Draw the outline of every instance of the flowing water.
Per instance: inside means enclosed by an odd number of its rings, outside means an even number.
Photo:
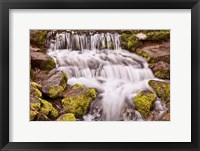
[[[145,120],[135,108],[134,105],[133,100],[137,93],[143,90],[153,91],[151,87],[148,84],[148,80],[155,78],[152,72],[148,67],[148,64],[145,59],[133,53],[131,53],[126,50],[121,49],[120,36],[118,33],[95,33],[81,34],[64,32],[59,34],[55,34],[53,37],[51,34],[47,40],[50,48],[49,47],[48,55],[52,56],[56,61],[58,70],[62,70],[66,73],[69,79],[67,84],[73,85],[77,83],[85,85],[86,87],[95,88],[99,94],[97,98],[91,102],[89,111],[87,115],[83,116],[83,120],[104,120],[108,121],[125,120],[131,120],[138,121]],[[167,110],[164,103],[159,98],[154,104],[155,108],[152,112],[155,116],[154,120],[159,120],[160,118]]]

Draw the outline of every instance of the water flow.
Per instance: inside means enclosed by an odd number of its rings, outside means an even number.
[[[110,121],[117,120],[143,120],[141,115],[134,107],[133,100],[137,93],[142,90],[146,90],[153,91],[148,84],[148,79],[154,79],[152,72],[148,67],[146,60],[139,56],[133,53],[127,51],[120,48],[120,37],[117,33],[113,34],[107,33],[96,34],[88,36],[84,34],[80,35],[71,35],[68,33],[63,33],[55,35],[55,40],[51,40],[50,48],[48,54],[53,57],[56,61],[58,70],[62,70],[67,74],[69,79],[67,84],[73,85],[79,83],[91,88],[95,88],[99,94],[97,98],[91,102],[89,113],[82,118],[85,120],[106,120]],[[155,103],[156,108],[159,113],[167,110],[160,100],[157,100]]]

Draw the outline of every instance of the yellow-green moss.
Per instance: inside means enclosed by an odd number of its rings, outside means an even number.
[[[55,62],[53,58],[49,58],[47,61],[43,61],[39,64],[39,68],[42,70],[51,70],[56,67],[56,66]]]
[[[51,87],[49,90],[49,97],[54,98],[58,96],[61,96],[66,86],[66,83],[65,86],[63,86]]]
[[[141,113],[143,117],[147,117],[149,113],[153,103],[156,99],[157,98],[155,94],[151,92],[144,91],[140,91],[142,92],[138,93],[134,100],[134,103],[137,110]]]
[[[56,118],[59,114],[57,110],[53,107],[51,111],[50,110],[50,115],[52,118]]]
[[[32,96],[33,94],[34,97],[38,97],[41,98],[42,96],[42,92],[39,90],[41,87],[42,86],[34,82],[31,82],[30,92]]]
[[[31,43],[37,45],[39,47],[44,46],[46,37],[48,32],[47,30],[31,30],[30,33],[30,39]]]
[[[155,77],[163,79],[169,79],[170,77],[170,73],[166,71],[157,71],[154,73]]]
[[[76,116],[78,116],[78,117],[83,115],[86,114],[87,111],[91,100],[95,98],[97,94],[95,89],[87,88],[86,88],[82,85],[77,84],[73,86],[71,91],[73,91],[76,93],[66,96],[67,97],[62,100],[63,109],[64,108],[66,112],[72,113]]]
[[[36,111],[30,110],[30,120],[33,121],[38,112]]]
[[[45,100],[39,98],[40,102],[41,100],[41,104],[40,113],[41,113],[45,115],[48,115],[51,111],[53,107],[51,103]]]
[[[65,114],[59,117],[56,121],[76,121],[76,119],[74,115],[75,114],[70,113],[66,113],[68,114]]]
[[[167,101],[170,100],[170,84],[169,82],[165,82],[159,81],[151,80],[148,82],[149,84],[154,90],[159,98],[160,98]]]
[[[147,39],[147,40],[154,41],[161,41],[166,40],[170,38],[170,31],[168,30],[163,30],[159,31],[154,31],[148,32],[146,33]]]
[[[154,62],[153,59],[154,58],[152,58],[145,52],[139,49],[136,50],[136,54],[137,54],[143,57],[148,61],[146,62]]]
[[[32,106],[30,107],[37,111],[40,109],[41,105],[40,101],[39,103],[33,103],[29,104]]]

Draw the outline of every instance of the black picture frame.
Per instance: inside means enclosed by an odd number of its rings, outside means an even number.
[[[10,150],[14,151],[16,150],[20,151],[31,150],[67,150],[71,151],[88,150],[131,150],[138,151],[136,150],[145,151],[158,150],[169,151],[167,150],[174,151],[200,151],[200,101],[200,93],[198,93],[200,82],[199,78],[200,72],[200,25],[200,4],[199,0],[98,0],[94,1],[90,0],[59,0],[55,1],[51,0],[0,0],[0,34],[1,32],[0,41],[0,112],[0,146],[1,150],[6,151]],[[190,142],[173,142],[175,143],[167,142],[147,142],[131,143],[125,142],[121,143],[115,142],[103,142],[85,143],[81,142],[65,143],[58,142],[50,143],[45,142],[41,143],[36,142],[32,143],[28,142],[24,143],[20,142],[9,142],[9,73],[9,9],[191,9],[191,38],[192,67],[191,78],[192,76],[191,87],[192,112],[191,133],[192,138]]]

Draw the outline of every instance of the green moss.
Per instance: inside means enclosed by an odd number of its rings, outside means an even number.
[[[154,73],[155,77],[163,79],[169,79],[170,77],[170,73],[166,71],[158,71]]]
[[[39,64],[39,68],[42,70],[51,70],[56,67],[56,66],[55,62],[53,58],[49,58],[47,61],[43,61]]]
[[[56,118],[59,114],[57,110],[53,107],[50,113],[50,115],[52,118]]]
[[[145,52],[139,49],[136,50],[136,54],[137,54],[143,57],[148,61],[146,62],[154,62],[153,59],[154,58],[152,58]]]
[[[59,117],[56,121],[76,121],[76,119],[74,115],[75,114],[70,113],[66,113],[68,114],[65,114]]]
[[[31,82],[30,91],[31,95],[33,95],[35,97],[41,98],[42,96],[42,92],[38,89],[41,89],[41,85],[38,84],[34,82]]]
[[[163,30],[159,31],[155,31],[149,32],[146,33],[147,39],[147,40],[154,41],[161,41],[166,40],[170,38],[170,31],[168,30]]]
[[[41,108],[41,103],[31,103],[30,106],[31,104],[31,108],[37,111]]]
[[[54,98],[62,95],[63,92],[66,86],[59,86],[55,87],[50,87],[49,92],[49,97]]]
[[[40,102],[41,100],[41,104],[40,113],[41,113],[45,115],[48,115],[51,111],[53,107],[51,103],[45,100],[39,98]]]
[[[62,100],[63,109],[64,108],[66,112],[72,113],[76,116],[78,116],[78,117],[83,115],[86,114],[87,111],[91,100],[95,98],[97,94],[95,89],[87,88],[86,89],[83,85],[75,84],[70,91],[75,93],[69,94]]]
[[[30,120],[33,121],[38,112],[36,111],[30,110]]]
[[[169,101],[170,99],[170,83],[166,82],[157,81],[153,80],[151,80],[147,83],[149,83],[149,85],[153,88],[156,93],[158,97],[166,101]]]
[[[142,92],[138,93],[134,100],[134,103],[137,110],[141,113],[143,117],[147,117],[149,113],[153,103],[156,99],[157,98],[155,94],[151,92],[144,91],[140,91]]]
[[[49,30],[30,30],[30,42],[33,44],[38,46],[39,47],[44,46],[45,45],[45,41],[48,31]]]

